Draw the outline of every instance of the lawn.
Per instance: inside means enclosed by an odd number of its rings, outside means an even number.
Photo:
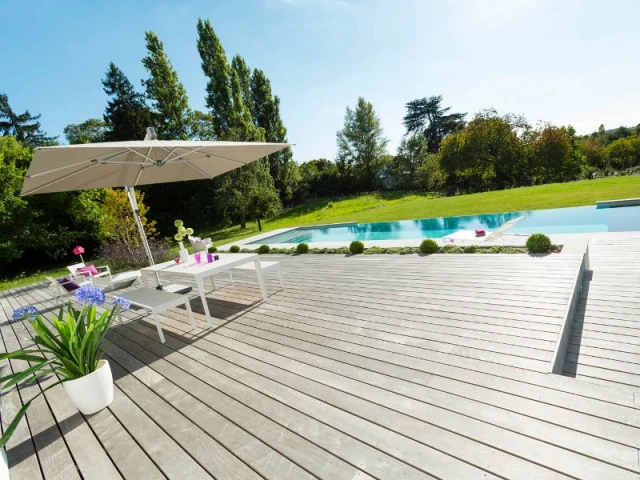
[[[290,227],[356,221],[360,223],[494,213],[591,205],[600,200],[640,197],[640,176],[625,176],[547,185],[448,197],[436,197],[425,195],[386,193],[363,195],[353,198],[314,201],[285,210],[280,216],[262,222],[263,232],[276,229]],[[259,233],[256,222],[248,222],[246,230],[236,226],[223,229],[199,231],[197,235],[205,237],[210,236],[216,245],[230,243]]]
[[[263,221],[263,232],[280,228],[354,221],[362,223],[435,217],[453,216],[590,205],[600,200],[640,197],[640,176],[627,176],[548,185],[449,197],[436,197],[428,195],[401,194],[397,192],[362,195],[355,198],[312,201],[286,210],[276,218]],[[236,226],[222,229],[200,230],[195,233],[202,237],[211,237],[216,245],[230,243],[259,233],[256,222],[248,222],[246,230]],[[44,280],[44,276],[61,277],[67,269],[56,269],[29,276],[23,275],[14,279],[0,280],[0,291]]]

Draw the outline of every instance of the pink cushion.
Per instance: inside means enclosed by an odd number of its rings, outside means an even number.
[[[485,230],[483,229],[476,229],[475,232],[477,236],[480,236],[485,235]]]
[[[97,275],[98,275],[98,272],[94,265],[89,265],[89,266],[78,268],[76,271],[86,277]]]

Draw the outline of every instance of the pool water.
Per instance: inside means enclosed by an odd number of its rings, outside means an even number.
[[[355,240],[368,241],[431,238],[440,238],[454,233],[459,230],[467,230],[484,229],[491,232],[509,221],[523,217],[504,233],[523,234],[541,233],[550,234],[611,232],[630,231],[640,231],[640,207],[598,208],[594,206],[566,208],[454,217],[434,218],[389,222],[382,222],[321,227],[303,227],[253,242],[253,244],[271,243],[348,242]]]

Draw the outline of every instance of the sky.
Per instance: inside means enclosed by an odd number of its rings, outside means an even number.
[[[205,81],[196,47],[196,19],[209,18],[230,59],[236,53],[244,57],[250,67],[264,69],[281,101],[281,113],[298,163],[317,158],[335,159],[337,131],[342,127],[346,106],[354,106],[360,96],[372,103],[389,140],[388,151],[393,154],[405,131],[402,122],[407,101],[439,94],[453,111],[466,112],[468,121],[479,111],[492,107],[500,113],[524,114],[532,123],[543,121],[559,125],[573,125],[581,135],[592,132],[602,123],[607,128],[640,124],[640,27],[640,1],[542,0],[266,0],[106,1],[64,0],[57,2],[0,0],[0,43],[3,47],[0,65],[0,92],[6,93],[14,110],[41,114],[42,129],[64,142],[63,127],[92,118],[102,118],[107,99],[100,83],[111,61],[121,68],[139,90],[146,73],[140,61],[145,56],[144,31],[153,30],[164,43],[166,52],[188,92],[191,108],[205,110]]]

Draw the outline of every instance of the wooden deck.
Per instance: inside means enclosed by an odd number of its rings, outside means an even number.
[[[209,307],[216,317],[213,330],[190,329],[185,309],[174,309],[162,317],[167,343],[161,344],[148,317],[114,329],[108,353],[116,383],[115,402],[106,410],[85,418],[68,403],[61,385],[36,402],[7,447],[12,478],[175,479],[419,479],[532,478],[639,479],[640,416],[631,391],[547,373],[580,257],[564,254],[539,257],[521,255],[345,256],[265,256],[282,262],[285,289],[271,276],[268,303],[261,303],[255,277],[248,272],[234,274],[235,284],[225,284],[225,276],[215,279],[220,289],[209,295]],[[14,308],[33,303],[44,312],[51,304],[43,288],[33,286],[0,294],[0,314],[9,315]],[[13,350],[25,344],[31,335],[23,322],[13,323],[1,321],[2,348]],[[21,403],[48,382],[9,391],[2,396],[2,420],[4,425]],[[198,299],[191,301],[200,327],[205,326]],[[130,311],[127,317],[136,319],[141,311]]]
[[[640,392],[640,232],[633,233],[600,235],[592,238],[589,245],[590,274],[585,281],[584,287],[574,323],[574,329],[565,365],[565,374],[590,382],[615,386]]]

